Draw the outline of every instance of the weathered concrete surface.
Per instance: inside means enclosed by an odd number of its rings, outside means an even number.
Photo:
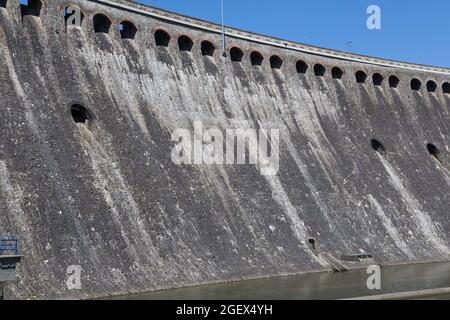
[[[20,283],[7,294],[19,298],[80,298],[262,276],[326,270],[306,244],[306,238],[314,237],[322,250],[335,255],[370,251],[380,263],[400,263],[449,259],[450,247],[449,190],[450,96],[443,94],[440,85],[450,79],[447,69],[436,73],[415,71],[328,58],[230,38],[227,47],[239,46],[245,53],[242,64],[234,63],[219,54],[219,35],[170,23],[89,1],[77,1],[84,12],[82,29],[65,30],[62,12],[66,1],[46,1],[40,18],[28,16],[21,20],[18,1],[10,1],[0,11],[0,235],[14,235],[20,238],[25,259],[19,268]],[[171,133],[178,128],[192,129],[194,120],[201,120],[205,127],[231,128],[243,126],[280,128],[280,170],[278,176],[264,177],[254,165],[196,166],[175,166],[171,160]],[[82,289],[71,291],[66,288],[66,268],[70,265],[82,265]],[[92,16],[98,12],[107,14],[113,20],[110,35],[93,33]],[[86,106],[95,118],[88,124],[74,124],[69,107],[76,103]],[[409,83],[414,76],[425,82],[431,78],[440,84],[436,93],[412,92]],[[375,87],[368,78],[367,84],[356,84],[354,74],[359,68],[370,74],[380,72],[386,79],[381,87]],[[137,25],[136,40],[121,40],[116,25],[126,17]],[[169,48],[155,48],[153,31],[164,28],[172,37]],[[194,39],[193,53],[179,52],[176,40],[183,33]],[[201,57],[200,42],[208,38],[217,48],[214,57]],[[248,59],[252,50],[259,50],[265,58],[262,68],[252,67]],[[278,54],[284,61],[282,70],[271,70],[268,62],[271,54]],[[324,78],[315,77],[311,67],[318,61],[328,68]],[[433,143],[440,149],[440,163],[427,152],[426,143]],[[296,73],[295,64],[300,59],[311,65],[306,75]],[[387,151],[380,155],[372,149],[370,141],[375,138],[382,142]],[[387,79],[392,73],[402,80],[396,91],[388,87]],[[340,81],[331,78],[330,69],[337,65],[346,72]]]

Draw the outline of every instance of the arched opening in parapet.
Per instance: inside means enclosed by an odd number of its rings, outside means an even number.
[[[0,0],[0,7],[6,8],[6,6],[7,0]]]
[[[102,14],[96,14],[93,18],[94,32],[97,33],[109,33],[110,28],[111,26],[111,22],[109,18]]]
[[[231,61],[236,62],[241,62],[244,55],[243,51],[240,49],[236,47],[233,47],[230,51],[230,55]]]
[[[411,80],[411,89],[415,91],[419,91],[421,88],[422,84],[420,80],[415,78]]]
[[[296,64],[296,68],[298,73],[305,74],[307,71],[309,67],[307,63],[301,60],[298,60]]]
[[[281,69],[283,62],[283,61],[279,56],[273,55],[270,59],[270,64],[272,69]]]
[[[427,82],[427,91],[431,93],[432,93],[436,92],[437,88],[437,83],[431,80]]]
[[[169,43],[171,39],[170,35],[165,31],[160,29],[161,30],[157,30],[154,35],[156,46],[167,47],[168,47]]]
[[[393,75],[389,77],[389,86],[392,88],[397,88],[400,80],[399,79],[399,78]]]
[[[137,30],[136,26],[132,23],[128,21],[124,21],[119,24],[119,28],[120,34],[122,39],[134,39],[137,32]]]
[[[71,114],[74,122],[77,123],[86,123],[87,121],[92,119],[90,112],[84,107],[78,104],[74,104],[71,108]]]
[[[332,70],[332,77],[335,79],[341,79],[343,75],[343,70],[338,67],[334,67]]]
[[[363,71],[360,70],[355,73],[355,76],[357,83],[365,83],[365,82],[367,78],[367,74]]]
[[[450,83],[447,82],[442,85],[443,93],[446,94],[450,94]]]
[[[20,1],[20,5],[21,13],[22,17],[27,15],[39,17],[41,12],[42,4],[40,0],[22,0]],[[6,6],[6,2],[5,0],[5,4]]]
[[[259,52],[255,51],[253,52],[252,52],[250,56],[252,66],[261,66],[263,62],[264,58]]]
[[[201,51],[203,56],[213,56],[215,51],[215,46],[210,42],[206,40],[201,43]]]
[[[79,7],[74,5],[71,5],[64,8],[64,18],[66,27],[81,27],[82,24],[84,19],[84,15],[80,8]]]
[[[373,84],[376,86],[381,86],[384,79],[384,78],[381,74],[377,73],[376,72],[373,76]]]
[[[381,153],[385,152],[385,148],[382,143],[375,139],[372,139],[371,141],[371,145],[373,149],[379,153]]]
[[[183,35],[182,35],[178,38],[178,42],[179,50],[182,51],[191,52],[193,45],[193,43],[192,39],[187,36]]]
[[[320,64],[316,64],[314,67],[314,71],[316,76],[320,76],[320,77],[324,76],[325,72],[326,72],[326,68],[322,65]]]

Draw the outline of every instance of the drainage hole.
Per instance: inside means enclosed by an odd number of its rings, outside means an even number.
[[[73,120],[76,123],[86,123],[87,121],[92,119],[92,118],[88,110],[84,107],[80,105],[76,104],[71,107],[71,112]]]
[[[372,148],[376,151],[380,153],[381,153],[385,152],[385,148],[382,143],[375,139],[372,139],[371,142]]]

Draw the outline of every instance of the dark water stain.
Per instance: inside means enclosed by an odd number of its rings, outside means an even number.
[[[447,107],[447,109],[450,109],[450,96],[449,94],[445,94],[445,97],[444,97]]]
[[[300,79],[301,84],[306,90],[310,91],[312,88],[307,77],[305,75],[299,74],[298,78]]]
[[[204,55],[203,60],[204,64],[206,73],[213,76],[217,76],[219,71],[214,61],[211,57],[205,56]]]
[[[228,119],[234,118],[233,117],[232,110],[230,110],[230,107],[226,101],[224,93],[224,90],[222,90],[219,92],[216,91],[216,94],[223,112]],[[222,86],[223,88],[223,85]]]
[[[111,40],[109,35],[104,33],[94,33],[93,36],[94,44],[99,50],[112,54],[114,54],[116,50]]]
[[[442,114],[446,107],[442,106],[441,101],[434,94],[430,96],[432,110],[441,110],[441,112],[437,112],[437,113],[430,112],[430,115],[434,117],[435,119],[434,123],[435,123],[439,124],[437,125],[439,129],[444,135],[449,136],[450,136],[450,127],[447,127],[446,124],[447,122],[445,116]]]
[[[233,72],[234,76],[239,79],[243,87],[249,90],[249,92],[251,92],[250,83],[244,68],[242,67],[241,63],[237,62],[232,62]]]
[[[316,76],[316,79],[319,85],[319,90],[324,93],[328,91],[327,85],[326,84],[326,80],[322,77]]]
[[[122,39],[122,46],[123,50],[126,55],[127,61],[131,61],[134,65],[135,64],[141,59],[141,52],[140,48],[136,45],[135,40],[131,39]]]
[[[283,100],[287,103],[288,99],[288,95],[285,88],[285,81],[282,75],[279,70],[272,70],[272,73],[275,80],[275,84],[276,84],[278,88]]]
[[[23,36],[28,38],[28,40],[32,42],[33,46],[33,52],[36,57],[43,55],[47,46],[46,41],[45,32],[43,32],[43,28],[40,20],[35,17],[31,16],[25,16],[23,20],[22,30],[23,32]]]
[[[182,65],[184,71],[190,74],[194,74],[195,73],[195,69],[193,64],[192,55],[190,52],[182,51],[181,50],[180,54]]]
[[[262,85],[266,84],[267,81],[265,75],[263,71],[260,67],[256,67],[256,65],[253,69],[253,74],[256,82]]]
[[[59,41],[65,43],[70,42],[76,49],[80,50],[85,46],[86,42],[86,40],[83,33],[80,29],[66,29],[66,35],[61,35],[61,37],[67,37],[71,40],[69,41]]]
[[[133,74],[140,79],[141,79],[140,83],[142,83],[143,75],[147,75],[151,80],[155,79],[153,73],[145,62],[144,56],[140,53],[145,50],[141,50],[136,44],[134,40],[128,39],[123,39],[124,47],[124,52],[128,67]]]
[[[222,110],[226,117],[229,119],[233,118],[233,117],[232,113],[228,110],[228,108],[227,104],[223,103],[221,103]]]
[[[169,51],[167,51],[169,50],[165,47],[158,46],[157,48],[156,46],[156,57],[157,61],[161,62],[167,65],[167,66],[171,66],[175,64],[174,63]]]

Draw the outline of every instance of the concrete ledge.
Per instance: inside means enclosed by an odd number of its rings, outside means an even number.
[[[377,295],[361,297],[342,299],[343,300],[404,300],[422,298],[435,296],[446,295],[450,294],[450,287],[446,288],[439,288],[435,289],[423,290],[404,292]]]

